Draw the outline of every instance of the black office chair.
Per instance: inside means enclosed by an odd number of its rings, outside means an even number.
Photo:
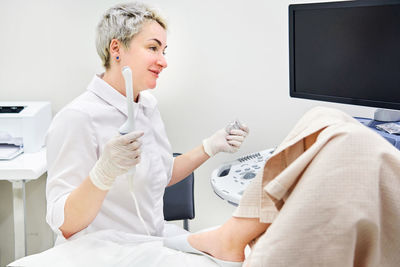
[[[164,205],[163,209],[164,213],[164,219],[168,221],[177,220],[183,220],[183,228],[189,232],[189,219],[193,219],[195,217],[194,200],[194,174],[193,172],[181,181],[173,185],[166,188],[164,195]],[[174,157],[179,156],[181,153],[173,153]]]

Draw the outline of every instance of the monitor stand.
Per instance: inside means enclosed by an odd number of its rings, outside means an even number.
[[[395,110],[381,109],[379,108],[375,110],[374,116],[374,120],[376,121],[387,122],[391,122],[400,121],[400,111]]]

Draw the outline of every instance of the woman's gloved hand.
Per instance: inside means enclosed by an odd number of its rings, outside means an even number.
[[[125,173],[140,162],[140,155],[141,153],[140,148],[141,144],[138,139],[145,133],[136,131],[127,134],[114,137],[106,143],[102,154],[90,172],[89,176],[93,184],[101,190],[109,190],[112,186],[117,176],[121,175]]]
[[[224,152],[233,153],[238,151],[241,145],[249,132],[249,128],[245,125],[241,124],[238,129],[228,129],[226,128],[218,130],[215,134],[208,138],[203,140],[204,151],[211,157],[220,152]]]

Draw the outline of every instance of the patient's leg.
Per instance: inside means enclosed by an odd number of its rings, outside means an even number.
[[[264,233],[270,225],[270,223],[261,223],[257,214],[252,214],[250,218],[238,212],[236,217],[232,217],[220,227],[213,231],[203,232],[191,235],[188,238],[190,245],[199,250],[207,253],[219,259],[229,261],[242,261],[245,259],[244,250],[249,243]],[[259,205],[260,205],[260,195],[263,175],[260,172],[246,190],[243,198],[247,197],[246,201],[240,203],[240,208],[244,210],[249,209],[251,210]],[[301,142],[298,143],[287,161],[293,161],[302,153],[314,144],[318,136],[323,129],[321,129],[304,138]]]
[[[260,222],[258,218],[246,218],[232,217],[220,227],[214,230],[206,232],[203,232],[191,235],[188,238],[189,243],[195,248],[199,250],[207,253],[219,259],[227,261],[242,261],[245,259],[244,250],[247,244],[248,244],[254,239],[264,233],[270,224]]]

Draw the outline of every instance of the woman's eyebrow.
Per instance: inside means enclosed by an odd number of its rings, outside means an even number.
[[[147,40],[150,41],[156,41],[160,47],[161,46],[162,46],[161,40],[160,42],[158,39],[154,38],[152,39]]]
[[[152,39],[147,40],[149,41],[153,41],[157,42],[159,46],[162,46],[161,40],[160,42],[158,39],[154,38]],[[166,45],[164,49],[167,48],[167,45]]]

